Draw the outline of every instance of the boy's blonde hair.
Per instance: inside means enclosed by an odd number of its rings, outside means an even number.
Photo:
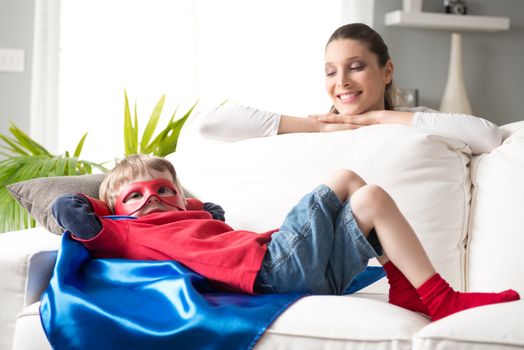
[[[128,156],[122,160],[110,171],[101,184],[99,193],[100,199],[104,201],[114,213],[114,207],[116,199],[120,193],[124,185],[141,176],[147,175],[151,175],[150,171],[154,170],[162,172],[167,170],[172,176],[172,180],[177,186],[185,203],[184,191],[176,175],[175,169],[171,162],[161,157],[139,154]]]

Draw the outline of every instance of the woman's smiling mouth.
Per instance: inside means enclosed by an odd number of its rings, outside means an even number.
[[[345,93],[341,94],[338,94],[337,97],[342,103],[350,103],[354,101],[356,99],[362,94],[362,91],[354,91],[352,92]]]

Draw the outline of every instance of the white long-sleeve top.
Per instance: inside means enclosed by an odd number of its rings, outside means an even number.
[[[202,137],[207,139],[227,141],[237,141],[250,138],[272,136],[277,135],[280,121],[282,114],[259,110],[251,107],[235,104],[226,104],[209,111],[200,114],[197,119],[197,128]],[[478,117],[462,114],[443,113],[424,107],[415,108],[404,108],[399,110],[414,113],[411,126],[428,133],[451,138],[458,140],[470,146],[473,154],[487,153],[502,143],[502,133],[494,123]]]

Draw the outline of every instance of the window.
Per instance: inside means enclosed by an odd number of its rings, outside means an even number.
[[[164,124],[178,105],[180,111],[186,111],[198,98],[200,109],[209,108],[227,99],[267,110],[296,115],[326,112],[329,107],[329,100],[324,90],[323,61],[324,46],[331,32],[342,23],[343,0],[316,1],[244,0],[77,0],[61,2],[58,71],[58,106],[56,151],[72,150],[84,132],[89,132],[82,156],[97,161],[106,161],[123,155],[123,124],[124,88],[128,91],[131,106],[137,101],[139,120],[142,129],[161,94],[166,94],[166,103],[160,125]]]

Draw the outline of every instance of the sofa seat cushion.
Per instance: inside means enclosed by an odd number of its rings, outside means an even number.
[[[497,350],[524,349],[524,300],[514,302],[492,305],[470,309],[450,316],[430,324],[424,328],[413,338],[413,350]]]
[[[15,328],[16,316],[22,309],[40,299],[42,292],[48,285],[60,243],[60,237],[49,232],[41,227],[31,229],[4,233],[0,235],[0,273],[2,284],[0,290],[0,349],[10,349],[12,344],[12,336]]]
[[[299,350],[316,349],[327,349],[331,350],[346,349],[411,349],[413,336],[430,322],[428,318],[405,309],[390,304],[384,301],[387,297],[383,296],[378,300],[371,294],[360,294],[348,296],[311,296],[300,299],[285,311],[271,326],[259,341],[255,349],[295,349]]]
[[[411,349],[413,336],[430,322],[427,318],[402,308],[391,305],[386,302],[387,296],[383,295],[361,294],[348,296],[311,296],[300,299],[279,316],[263,335],[254,348],[258,350],[269,349],[295,349],[299,350],[316,349]],[[39,302],[31,305],[18,315],[13,350],[29,349],[36,350],[49,350],[50,346],[41,327],[38,310]]]
[[[14,340],[12,350],[49,350],[51,348],[41,324],[39,310],[40,302],[33,303],[17,315],[16,328],[15,327]]]

